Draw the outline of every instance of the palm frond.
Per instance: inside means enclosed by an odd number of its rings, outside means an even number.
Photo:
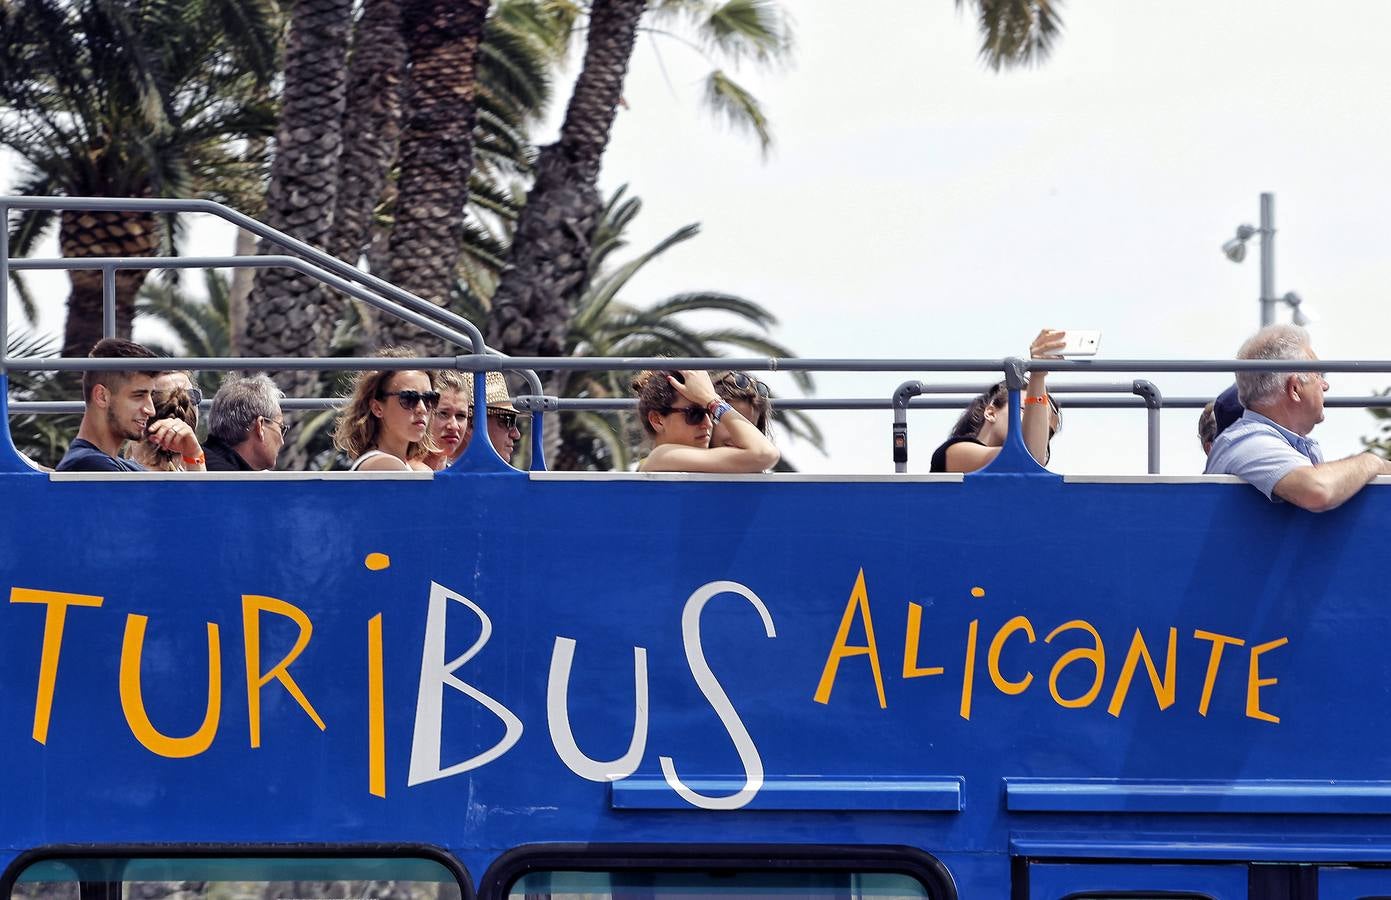
[[[707,76],[705,94],[706,104],[716,116],[735,130],[753,134],[759,141],[762,155],[766,158],[773,141],[770,124],[756,97],[733,81],[724,71],[716,69]]]
[[[727,0],[709,11],[708,17],[697,27],[697,33],[710,49],[723,55],[736,64],[749,59],[764,65],[785,60],[793,48],[793,29],[785,11],[775,0]]]
[[[995,71],[1005,68],[1032,65],[1046,61],[1061,30],[1061,20],[1058,10],[1062,0],[971,0],[977,11],[977,22],[981,38],[980,57]],[[956,0],[958,10],[963,6],[965,0]]]

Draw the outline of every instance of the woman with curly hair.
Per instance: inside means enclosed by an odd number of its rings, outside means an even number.
[[[350,471],[397,471],[408,470],[431,471],[424,458],[439,451],[430,436],[429,423],[440,398],[426,372],[418,370],[385,370],[359,373],[350,397],[340,413],[334,435],[334,445],[353,459]],[[408,351],[393,348],[378,355],[398,358],[410,356]]]
[[[169,441],[160,444],[153,433],[155,424],[166,419],[177,420],[196,430],[198,419],[198,405],[188,391],[181,387],[170,390],[156,390],[151,392],[151,399],[156,413],[147,420],[145,437],[141,440],[132,442],[127,446],[127,457],[152,471],[205,471],[204,462],[188,462],[179,450],[168,449]]]

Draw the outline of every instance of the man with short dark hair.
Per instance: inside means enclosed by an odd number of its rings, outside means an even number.
[[[289,429],[278,402],[284,395],[265,374],[244,378],[229,378],[219,389],[213,400],[209,415],[209,435],[206,444],[208,471],[256,471],[273,469]]]
[[[1261,490],[1271,501],[1278,498],[1314,512],[1328,511],[1344,503],[1376,476],[1391,473],[1391,464],[1368,452],[1326,463],[1318,443],[1306,436],[1324,417],[1324,396],[1329,386],[1321,372],[1275,372],[1241,371],[1236,376],[1239,398],[1244,414],[1216,437],[1208,457],[1207,474],[1234,474]],[[1264,327],[1240,348],[1238,359],[1309,361],[1317,359],[1304,328],[1282,324]]]
[[[158,447],[180,453],[189,469],[203,468],[203,452],[191,426],[178,419],[162,419],[147,429],[148,421],[154,414],[152,391],[161,369],[153,368],[140,371],[88,371],[83,374],[83,395],[86,408],[77,435],[57,467],[57,471],[94,471],[103,472],[144,471],[144,467],[130,460],[120,458],[120,448],[125,441],[147,438]],[[126,358],[155,359],[155,354],[140,344],[108,337],[97,343],[88,355],[93,358]]]

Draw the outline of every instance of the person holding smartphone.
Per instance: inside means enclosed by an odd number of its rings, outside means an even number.
[[[985,467],[998,455],[1008,433],[1008,392],[1003,381],[974,399],[958,419],[947,440],[933,452],[930,468],[932,472],[973,472]],[[1061,427],[1060,413],[1056,402],[1046,391],[1046,372],[1032,370],[1022,402],[1023,439],[1031,454],[1041,466],[1049,461],[1051,439]],[[1059,358],[1066,344],[1065,331],[1044,328],[1030,346],[1030,357],[1036,359]]]
[[[642,372],[631,384],[638,396],[638,411],[644,430],[653,443],[652,452],[637,467],[641,472],[692,472],[726,474],[764,472],[778,462],[779,452],[754,424],[719,396],[708,374],[704,370]]]

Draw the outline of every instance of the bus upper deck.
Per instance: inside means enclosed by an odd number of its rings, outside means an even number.
[[[0,894],[37,900],[185,897],[673,897],[678,896],[1355,898],[1391,894],[1391,729],[1385,716],[1391,672],[1379,536],[1391,522],[1391,494],[1376,485],[1325,517],[1274,504],[1232,479],[1164,476],[1058,478],[1014,455],[983,475],[848,477],[593,474],[510,470],[480,442],[457,466],[433,475],[50,476],[35,472],[0,442],[5,606],[0,611]],[[500,363],[464,355],[439,364],[482,368]]]

